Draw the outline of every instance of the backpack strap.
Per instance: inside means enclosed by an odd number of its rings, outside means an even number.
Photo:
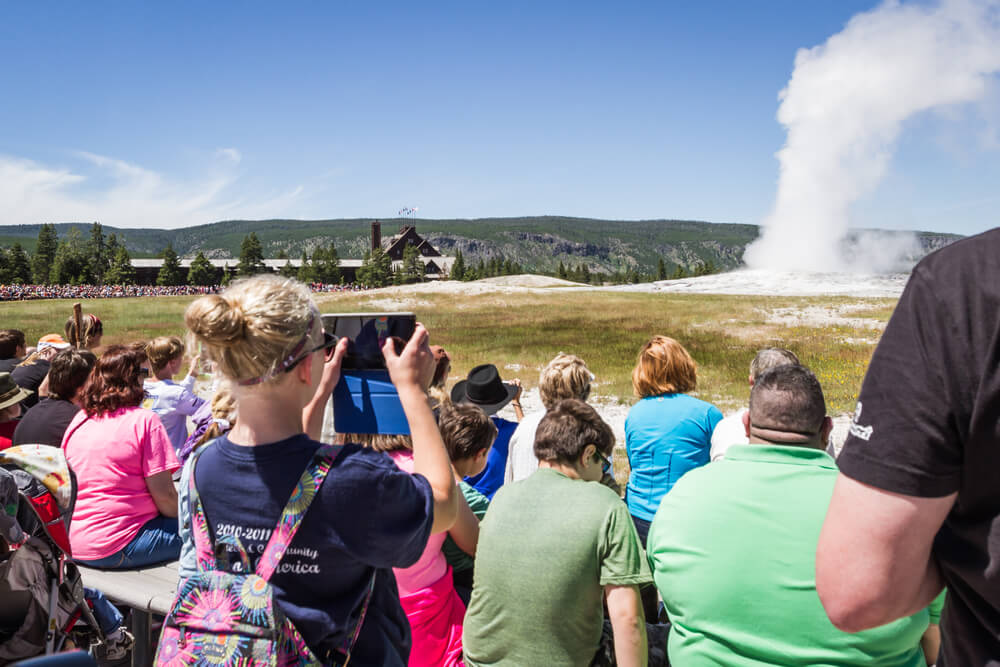
[[[365,597],[362,603],[357,621],[354,630],[345,639],[343,644],[330,653],[339,653],[341,657],[339,661],[335,659],[333,655],[328,655],[328,661],[334,664],[346,666],[349,662],[353,647],[358,639],[372,598],[377,574],[377,569],[373,569]]]
[[[338,445],[322,445],[315,452],[309,464],[303,472],[284,509],[278,523],[257,563],[256,574],[265,580],[269,580],[289,547],[308,509],[318,492],[342,446]]]
[[[191,467],[188,488],[188,501],[191,518],[191,533],[194,540],[198,571],[212,570],[217,568],[217,561],[212,543],[212,538],[209,527],[196,486],[195,479],[196,465],[201,454],[208,448],[203,446],[191,454],[189,463]]]

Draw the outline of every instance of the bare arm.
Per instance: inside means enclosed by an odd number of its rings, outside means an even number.
[[[859,482],[839,474],[818,544],[816,560],[816,585],[822,603],[831,622],[841,630],[855,632],[878,626],[917,612],[926,607],[943,588],[941,575],[931,553],[933,539],[955,502],[956,494],[938,498],[921,498],[888,492]]]
[[[401,355],[396,355],[393,339],[387,340],[383,348],[383,353],[390,376],[396,388],[409,425],[413,449],[414,472],[423,475],[430,484],[434,499],[434,514],[431,533],[439,533],[448,530],[455,522],[458,512],[460,494],[456,487],[452,466],[424,390],[428,385],[434,369],[434,359],[428,345],[428,332],[419,322]]]
[[[517,422],[523,421],[524,415],[520,401],[523,388],[519,379],[514,379],[509,382],[516,387],[517,391],[511,403],[511,405],[515,413]]]
[[[941,637],[940,626],[937,624],[930,624],[921,637],[921,647],[924,654],[927,665],[936,665],[939,654],[941,643]]]
[[[472,511],[464,497],[459,494],[458,513],[455,523],[448,531],[455,543],[462,551],[471,556],[475,557],[479,534],[479,520]]]
[[[311,440],[319,441],[321,437],[324,411],[330,397],[340,378],[342,361],[347,349],[348,339],[343,337],[337,344],[331,359],[324,363],[322,376],[313,398],[302,410],[303,429]]]
[[[604,590],[614,639],[616,660],[619,667],[646,667],[648,660],[647,641],[644,616],[638,586],[617,586],[607,585]]]
[[[160,514],[167,517],[176,517],[178,514],[178,496],[172,478],[172,471],[164,471],[145,478],[147,487]]]

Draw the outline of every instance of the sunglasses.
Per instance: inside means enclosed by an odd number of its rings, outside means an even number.
[[[150,371],[149,369],[144,367],[140,367],[139,370],[139,376],[145,378],[150,376]]]
[[[325,350],[324,357],[325,361],[329,361],[333,357],[334,349],[338,341],[337,337],[327,332],[324,332],[324,338],[321,344],[304,352],[302,355],[290,362],[283,372],[289,372],[299,363],[313,353]]]

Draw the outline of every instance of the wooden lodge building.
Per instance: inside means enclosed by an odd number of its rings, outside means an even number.
[[[380,221],[372,221],[371,226],[371,248],[381,247],[392,260],[394,272],[402,266],[403,253],[407,245],[413,245],[419,250],[421,259],[425,266],[425,277],[429,280],[441,279],[449,273],[455,258],[444,256],[425,239],[419,235],[414,225],[407,225],[400,228],[398,233],[386,239],[382,238]],[[164,260],[158,259],[132,259],[132,265],[135,270],[137,285],[154,284]],[[356,273],[363,263],[361,259],[341,259],[338,265],[345,284],[356,281]],[[238,258],[208,259],[217,271],[217,278],[220,282],[224,272],[234,277],[239,262]],[[264,263],[268,270],[276,273],[288,263],[297,268],[302,264],[301,259],[265,259]],[[190,267],[193,257],[187,257],[180,260],[181,267],[186,270]]]

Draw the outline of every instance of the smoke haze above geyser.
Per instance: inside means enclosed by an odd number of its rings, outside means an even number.
[[[773,212],[762,222],[761,237],[746,249],[745,260],[749,267],[809,271],[884,271],[893,269],[902,254],[912,250],[916,239],[909,235],[873,238],[860,234],[847,258],[842,245],[848,233],[850,208],[859,198],[875,189],[885,172],[904,121],[917,113],[941,107],[968,103],[983,99],[1000,65],[1000,0],[948,0],[928,5],[890,1],[852,18],[844,29],[819,46],[797,51],[793,74],[779,97],[778,121],[787,129],[786,143],[777,154],[781,168]]]

